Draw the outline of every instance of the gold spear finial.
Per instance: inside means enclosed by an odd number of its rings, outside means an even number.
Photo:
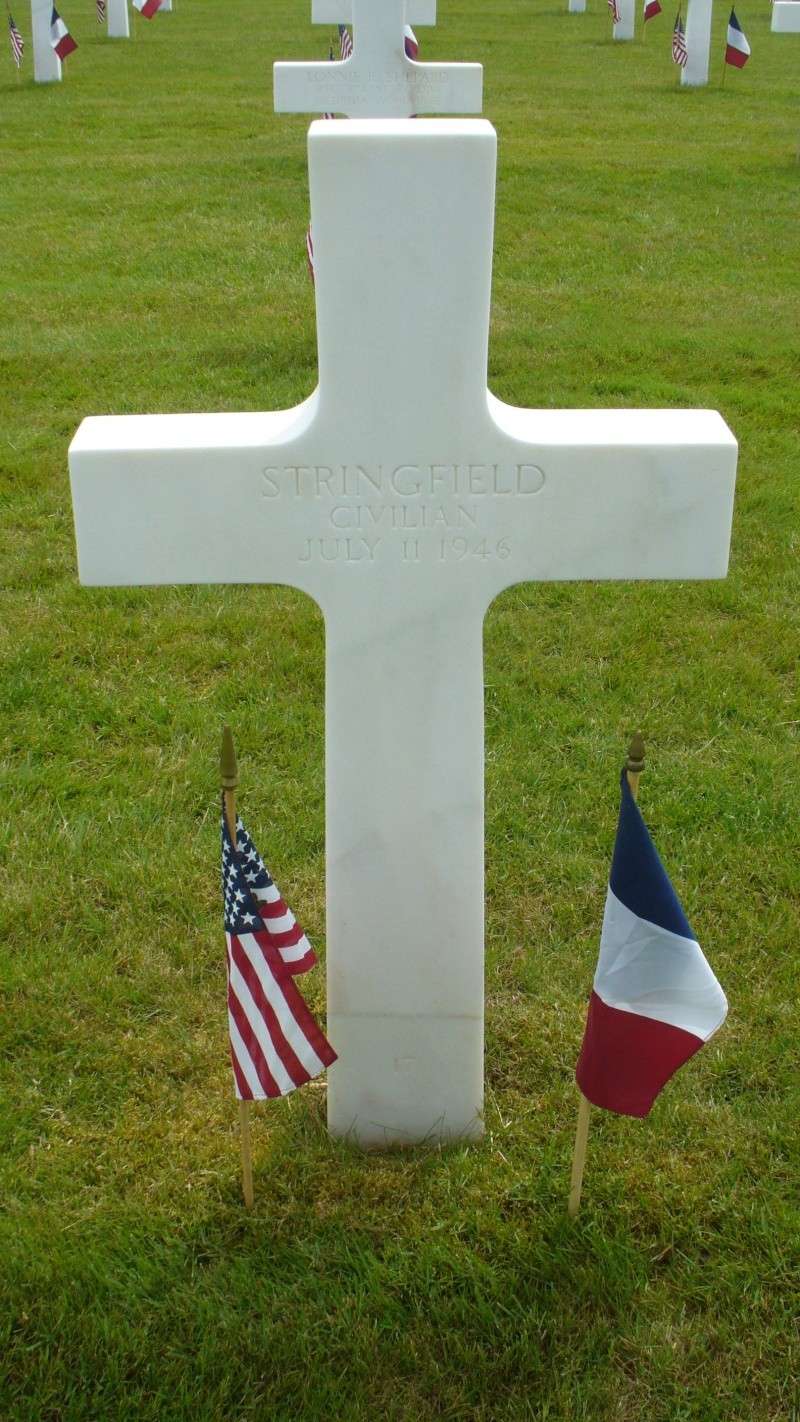
[[[220,772],[222,788],[226,790],[235,790],[238,783],[238,770],[236,756],[231,729],[227,724],[223,730],[220,760]]]
[[[645,745],[641,732],[636,731],[629,744],[627,759],[624,768],[627,774],[628,781],[634,800],[638,793],[639,778],[644,768],[645,758]]]
[[[645,754],[645,745],[641,732],[636,730],[630,742],[625,769],[628,773],[640,774],[644,768]]]

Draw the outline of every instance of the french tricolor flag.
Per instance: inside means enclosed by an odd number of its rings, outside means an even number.
[[[419,45],[415,33],[409,24],[404,25],[404,50],[407,57],[413,61],[417,60],[419,52]]]
[[[132,0],[134,7],[141,13],[144,18],[152,18],[160,8],[161,0]]]
[[[78,48],[77,44],[69,32],[67,26],[53,6],[51,15],[50,44],[61,61]]]
[[[599,957],[576,1078],[582,1093],[592,1104],[626,1115],[645,1117],[666,1081],[720,1028],[727,1014],[727,1000],[694,936],[638,809],[623,770],[621,806],[601,938]]]
[[[735,10],[732,8],[728,24],[726,46],[725,63],[740,68],[745,65],[751,53],[750,47],[735,14]]]

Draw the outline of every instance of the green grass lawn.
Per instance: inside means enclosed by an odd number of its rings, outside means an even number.
[[[441,0],[439,29],[421,32],[422,56],[485,62],[485,111],[500,135],[490,380],[498,396],[525,405],[718,407],[742,445],[730,578],[713,584],[518,586],[496,601],[486,621],[487,809],[487,1133],[480,1147],[367,1155],[327,1139],[320,1085],[254,1113],[256,1210],[243,1211],[225,1023],[223,945],[218,898],[217,751],[223,719],[236,730],[247,821],[312,938],[324,950],[323,625],[311,602],[284,588],[82,590],[77,583],[65,452],[85,414],[281,408],[302,399],[315,384],[314,304],[302,247],[307,216],[306,120],[271,114],[272,59],[326,56],[328,35],[309,26],[309,0],[176,0],[176,13],[136,25],[131,43],[107,41],[88,0],[63,0],[78,45],[60,86],[33,86],[27,5],[14,14],[29,43],[21,83],[6,51],[0,80],[3,327],[0,485],[3,1012],[0,1024],[0,1418],[6,1422],[169,1422],[173,1419],[288,1422],[518,1422],[783,1422],[800,1417],[798,1394],[798,651],[800,37],[770,35],[767,0],[736,7],[754,56],[720,88],[726,6],[715,14],[711,87],[681,93],[670,57],[671,12],[650,23],[646,43],[612,44],[605,4],[580,17],[544,0]],[[627,734],[639,724],[649,743],[640,801],[697,935],[731,1000],[729,1023],[666,1089],[646,1122],[594,1114],[582,1215],[574,1226],[564,1215],[577,1097],[572,1075],[595,961]],[[308,991],[323,1012],[324,975]]]

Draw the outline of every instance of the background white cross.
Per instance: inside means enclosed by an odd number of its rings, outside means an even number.
[[[352,14],[354,54],[346,61],[309,63],[277,63],[274,67],[274,104],[276,112],[345,114],[350,117],[408,117],[415,114],[480,113],[482,102],[482,66],[478,64],[421,64],[409,59],[404,52],[403,28],[406,21],[407,0],[348,0]],[[341,21],[347,0],[325,0],[324,14],[336,14]],[[427,10],[422,0],[408,0],[409,14]]]

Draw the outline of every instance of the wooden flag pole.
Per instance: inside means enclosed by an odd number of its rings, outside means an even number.
[[[591,1105],[581,1092],[579,1105],[568,1202],[568,1216],[575,1219],[579,1211],[587,1148]],[[639,779],[644,767],[645,751],[644,742],[640,732],[636,732],[630,743],[625,769],[632,796],[636,800],[638,795]]]
[[[576,1218],[580,1206],[583,1176],[586,1157],[591,1106],[586,1097],[581,1093],[579,1102],[577,1124],[571,1174],[570,1191],[568,1201],[568,1214],[570,1218]]]
[[[236,847],[236,790],[238,783],[238,771],[234,745],[230,727],[224,726],[220,762],[221,783],[223,792],[223,809],[232,844]],[[240,1100],[238,1104],[241,1141],[243,1199],[248,1209],[253,1207],[254,1199],[250,1129],[249,1101]]]

